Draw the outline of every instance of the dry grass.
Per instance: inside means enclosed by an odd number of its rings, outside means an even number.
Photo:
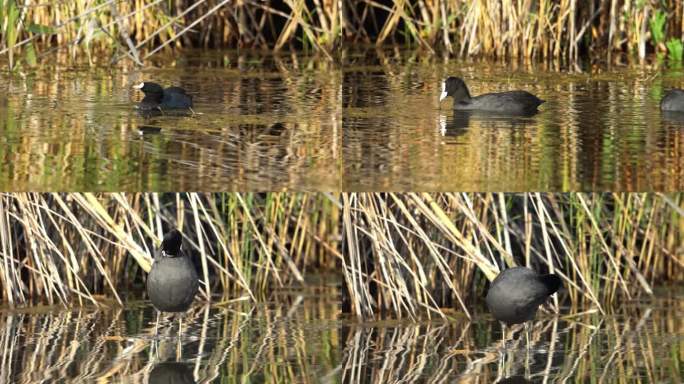
[[[40,301],[50,304],[75,302],[98,305],[97,294],[105,294],[122,304],[120,290],[132,287],[138,291],[150,266],[152,253],[159,244],[165,228],[178,227],[185,236],[186,252],[190,252],[199,263],[202,293],[206,300],[214,294],[254,297],[270,293],[271,289],[292,282],[303,283],[306,268],[331,269],[335,267],[334,257],[329,256],[329,249],[337,248],[338,214],[333,202],[324,195],[274,193],[270,194],[131,194],[119,193],[98,195],[87,193],[55,194],[22,194],[5,194],[0,197],[0,278],[2,289],[0,298],[11,306]]]
[[[419,46],[430,52],[441,51],[449,55],[469,56],[480,55],[502,58],[551,58],[575,61],[581,57],[608,59],[615,53],[628,53],[643,59],[649,51],[668,52],[670,47],[666,42],[672,39],[682,40],[684,28],[681,2],[673,0],[657,1],[625,0],[562,0],[558,1],[506,0],[502,1],[480,0],[406,0],[389,2],[380,0],[345,0],[344,25],[351,26],[344,35],[350,40],[379,44],[390,42]]]
[[[97,2],[84,0],[49,2],[35,1],[0,0],[0,55],[8,55],[10,69],[18,63],[33,65],[38,57],[62,49],[68,50],[72,57],[86,55],[90,63],[97,55],[115,62],[125,57],[139,64],[162,49],[186,47],[253,47],[279,50],[290,46],[319,51],[331,57],[332,48],[338,43],[341,31],[338,0],[287,0],[283,2],[247,0],[189,1],[138,0],[132,1],[109,0]]]
[[[651,294],[654,284],[680,280],[684,277],[684,250],[681,246],[684,235],[684,196],[679,194],[671,196],[650,194],[458,194],[388,194],[373,193],[345,195],[343,214],[344,232],[344,269],[347,289],[345,293],[347,310],[361,317],[388,316],[397,317],[446,316],[445,308],[455,308],[469,317],[471,304],[484,294],[484,286],[503,266],[527,265],[539,270],[560,274],[567,289],[567,299],[574,306],[589,304],[602,312],[621,299]]]

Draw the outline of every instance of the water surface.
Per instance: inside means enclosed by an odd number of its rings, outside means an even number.
[[[114,191],[239,190],[266,191],[287,189],[337,191],[341,185],[339,140],[341,75],[334,62],[322,57],[289,54],[273,55],[262,52],[219,52],[189,51],[178,57],[161,56],[145,68],[68,66],[48,62],[24,74],[0,72],[0,190],[69,191],[95,190]],[[143,95],[130,87],[142,81],[155,81],[165,86],[181,86],[193,95],[195,115],[140,116],[133,107]]]
[[[416,323],[401,321],[382,321],[347,325],[341,332],[345,342],[343,382],[376,383],[408,382],[412,383],[679,383],[684,379],[684,308],[682,298],[671,300],[623,303],[616,313],[599,313],[573,314],[567,309],[561,310],[562,316],[539,314],[531,325],[528,345],[522,327],[508,328],[505,350],[503,346],[501,327],[487,315],[482,313],[472,322],[462,318],[444,323],[435,321]]]
[[[531,63],[527,64],[443,60],[412,51],[369,50],[348,53],[343,66],[343,117],[344,189],[348,191],[366,191],[381,190],[405,191],[672,191],[684,189],[684,116],[661,114],[658,103],[666,90],[675,87],[684,88],[683,69],[668,69],[665,65],[597,66],[567,70],[548,64]],[[438,102],[441,80],[450,75],[463,77],[472,95],[512,90],[526,90],[545,100],[538,114],[531,117],[509,117],[453,112],[451,98]]]
[[[162,316],[155,336],[156,312],[148,303],[128,303],[125,308],[112,307],[63,309],[57,308],[30,308],[18,311],[0,310],[0,346],[3,356],[0,365],[0,382],[13,383],[55,382],[73,383],[94,382],[138,383],[241,382],[306,382],[339,383],[338,373],[341,360],[337,319],[339,310],[336,296],[329,286],[302,290],[285,290],[267,302],[254,304],[249,302],[204,305],[197,303],[183,316],[182,337],[178,338],[178,320],[167,315]]]
[[[450,319],[360,321],[341,313],[339,281],[333,279],[329,285],[300,288],[281,288],[265,302],[236,301],[210,304],[196,303],[183,318],[183,335],[179,340],[177,319],[167,315],[161,317],[156,333],[156,311],[146,302],[128,302],[124,308],[105,303],[99,308],[32,307],[16,310],[0,309],[0,382],[23,383],[58,380],[65,383],[100,382],[167,383],[170,377],[183,382],[350,383],[435,383],[439,382],[492,383],[511,378],[528,380],[507,382],[630,383],[681,383],[684,373],[684,298],[680,296],[623,302],[615,309],[604,314],[588,309],[561,308],[560,315],[540,312],[530,328],[528,345],[521,327],[509,328],[504,350],[500,325],[481,307],[473,307],[473,320],[455,312]]]

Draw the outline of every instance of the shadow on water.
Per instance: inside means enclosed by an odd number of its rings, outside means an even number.
[[[593,66],[584,72],[564,70],[545,63],[500,63],[484,61],[439,60],[410,50],[377,50],[350,52],[343,63],[342,105],[343,127],[344,189],[351,191],[387,190],[402,191],[417,189],[439,191],[538,190],[542,191],[613,190],[684,190],[684,129],[671,117],[660,114],[659,103],[665,90],[684,86],[680,71],[656,66]],[[460,111],[453,111],[451,97],[439,104],[441,82],[448,75],[464,77],[472,95],[513,90],[526,90],[545,100],[537,115],[528,118],[492,119],[465,115]],[[441,115],[446,115],[451,129],[439,130]],[[443,134],[452,139],[444,141]]]
[[[102,68],[65,68],[58,65],[39,67],[25,78],[0,72],[0,82],[7,97],[0,102],[0,190],[27,190],[278,190],[289,189],[335,191],[341,187],[339,139],[341,74],[335,63],[321,57],[301,55],[272,55],[261,52],[188,51],[183,57],[160,58],[159,66],[133,70]],[[131,87],[144,80],[154,80],[165,86],[174,85],[184,87],[193,97],[195,114],[184,111],[139,111],[134,108],[144,95]],[[139,140],[139,134],[155,136],[152,141]]]

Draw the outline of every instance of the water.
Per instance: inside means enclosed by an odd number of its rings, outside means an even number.
[[[35,307],[21,310],[0,310],[0,382],[29,383],[43,380],[69,383],[90,382],[168,382],[169,377],[186,382],[388,383],[397,382],[416,383],[435,382],[492,383],[511,377],[523,377],[534,383],[548,382],[659,383],[681,383],[684,376],[684,308],[682,296],[624,302],[613,312],[605,315],[581,309],[562,308],[560,316],[540,312],[530,328],[529,353],[521,327],[508,330],[506,352],[502,349],[501,328],[481,307],[474,307],[471,321],[456,313],[450,320],[385,320],[360,322],[340,312],[339,284],[301,288],[282,288],[267,301],[256,304],[246,301],[194,305],[183,319],[183,337],[178,344],[178,321],[168,316],[162,317],[155,337],[155,310],[145,302],[129,302],[124,309],[110,303],[99,308],[85,307],[72,309]]]
[[[169,316],[162,317],[155,337],[155,310],[147,303],[128,303],[126,307],[80,308],[67,310],[56,308],[47,310],[36,308],[20,311],[0,310],[0,346],[2,353],[0,364],[0,382],[7,383],[61,382],[68,383],[97,382],[138,383],[199,382],[306,382],[339,383],[337,368],[341,362],[341,349],[339,343],[338,307],[335,294],[330,292],[330,287],[319,287],[297,292],[290,290],[275,295],[273,300],[256,304],[245,302],[193,306],[183,319],[183,334],[179,345],[177,335],[179,322]]]
[[[603,316],[597,313],[568,315],[568,308],[560,318],[547,315],[538,316],[529,329],[529,352],[522,326],[515,327],[513,337],[509,327],[505,353],[502,347],[501,328],[496,322],[480,317],[471,322],[461,318],[447,323],[431,322],[410,323],[406,322],[386,321],[349,325],[341,331],[345,342],[343,382],[366,383],[418,382],[423,383],[633,383],[681,383],[684,378],[684,323],[681,319],[684,309],[681,298],[675,301],[661,300],[645,303],[625,303],[616,313]]]
[[[326,59],[312,56],[282,54],[189,51],[181,56],[161,57],[144,69],[135,68],[73,67],[50,63],[24,75],[0,72],[0,190],[67,191],[214,190],[340,190],[340,92],[341,74],[336,64]],[[138,115],[133,107],[143,95],[130,87],[143,81],[155,81],[165,86],[174,85],[183,87],[194,96],[195,116],[166,115],[148,118]]]
[[[190,51],[180,56],[161,56],[145,68],[68,66],[52,62],[23,75],[0,72],[0,190],[158,190],[276,190],[363,191],[375,190],[468,191],[577,191],[600,190],[671,191],[684,189],[684,117],[661,114],[657,104],[667,88],[684,87],[683,69],[670,69],[663,65],[594,66],[569,70],[549,64],[523,64],[480,61],[446,61],[414,51],[369,50],[345,52],[340,62],[301,54],[272,55],[264,52],[222,52]],[[447,74],[464,77],[473,95],[513,89],[529,90],[547,101],[537,115],[518,119],[453,113],[450,99],[438,104],[439,83]],[[132,108],[142,95],[130,87],[144,80],[183,86],[194,95],[196,115],[143,118]]]
[[[661,114],[659,102],[666,89],[684,86],[683,69],[668,69],[663,66],[614,66],[598,65],[582,70],[575,68],[571,71],[548,64],[495,63],[484,61],[445,61],[414,51],[369,50],[349,53],[344,60],[343,105],[344,189],[348,191],[390,190],[395,191],[571,191],[606,190],[671,191],[684,189],[684,117]],[[448,75],[461,76],[466,82],[472,95],[517,89],[526,90],[547,101],[536,116],[509,118],[465,114],[453,111],[451,97],[439,104],[440,82]]]

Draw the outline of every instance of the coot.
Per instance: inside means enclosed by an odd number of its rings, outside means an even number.
[[[449,96],[454,97],[454,110],[484,111],[515,114],[531,114],[537,111],[537,107],[545,101],[528,92],[524,91],[512,91],[497,93],[490,93],[472,97],[471,96],[465,83],[461,78],[455,77],[449,77],[442,83],[440,101]]]
[[[561,279],[556,275],[552,274],[540,275],[531,269],[524,267],[517,267],[503,270],[492,282],[486,297],[486,302],[490,311],[496,319],[508,325],[523,323],[533,319],[538,307],[546,301],[548,297],[557,291],[562,286]]]
[[[198,276],[192,261],[181,251],[182,241],[181,233],[174,228],[164,236],[160,249],[157,254],[147,278],[147,293],[154,307],[161,312],[185,312],[191,305],[199,287]],[[182,334],[182,319],[179,317],[179,334]],[[158,327],[159,317],[158,311],[155,335]]]
[[[173,229],[164,236],[160,250],[156,256],[147,280],[147,291],[153,305],[157,310],[165,312],[185,312],[190,306],[198,289],[198,277],[192,261],[181,251],[182,239],[181,233],[177,229]]]
[[[162,110],[181,109],[192,110],[193,103],[192,96],[188,95],[186,91],[182,88],[174,86],[165,89],[160,85],[153,82],[143,82],[133,87],[133,88],[141,90],[145,95],[142,101],[138,104],[138,108],[144,111],[151,110]]]
[[[684,112],[684,90],[680,89],[675,89],[668,91],[662,99],[660,104],[660,108],[662,111],[675,112]]]
[[[187,364],[176,362],[163,362],[155,365],[149,375],[148,384],[164,383],[165,384],[190,384],[195,383],[193,372],[191,368]]]

